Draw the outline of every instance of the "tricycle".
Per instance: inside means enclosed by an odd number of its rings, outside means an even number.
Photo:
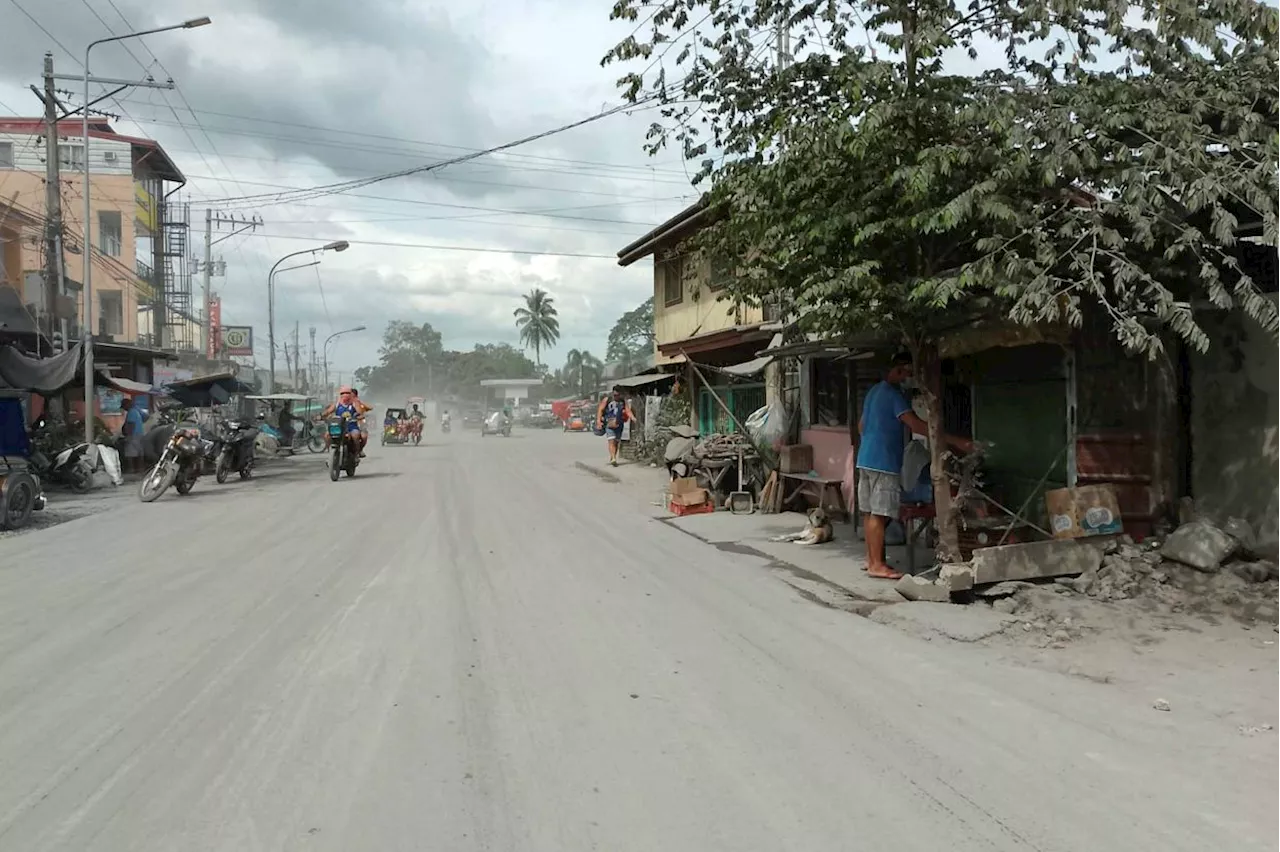
[[[394,444],[405,444],[409,439],[409,431],[410,427],[406,410],[402,408],[389,408],[385,411],[381,441],[381,445]]]
[[[493,412],[482,422],[481,433],[482,437],[491,434],[500,434],[505,437],[510,437],[511,433],[511,419],[501,412]]]

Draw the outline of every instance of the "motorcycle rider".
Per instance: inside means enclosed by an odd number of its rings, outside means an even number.
[[[353,401],[357,409],[359,429],[362,441],[360,451],[360,458],[365,458],[364,448],[367,444],[369,439],[368,426],[364,415],[373,411],[373,407],[365,403],[359,399],[357,388],[352,387],[351,390]]]
[[[447,430],[451,423],[451,417],[450,413],[447,409],[442,412],[441,423],[442,429]]]
[[[361,427],[363,419],[362,407],[366,410],[370,410],[368,406],[363,406],[354,395],[353,388],[344,385],[339,391],[338,401],[327,406],[321,415],[322,420],[332,416],[341,417],[348,416],[344,424],[347,432],[352,435],[357,451],[363,456],[365,437]],[[329,436],[326,429],[325,436],[326,451],[331,449]]]

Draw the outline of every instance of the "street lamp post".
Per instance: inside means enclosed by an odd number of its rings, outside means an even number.
[[[324,365],[324,381],[326,392],[328,394],[329,382],[328,360],[327,353],[328,347],[331,341],[337,337],[345,334],[367,330],[365,325],[361,325],[352,328],[336,332],[332,334],[326,339],[322,348],[322,353]]]
[[[317,248],[309,249],[291,253],[280,258],[273,266],[269,272],[268,279],[268,315],[269,357],[270,361],[269,372],[269,394],[275,394],[275,384],[274,309],[274,278],[281,263],[291,258],[331,250],[337,252],[345,251],[349,246],[348,241],[342,240],[329,243]]]
[[[95,46],[179,29],[192,29],[213,23],[209,17],[200,17],[173,25],[108,37],[91,42],[86,48],[84,61],[83,88],[84,105],[82,117],[83,189],[84,206],[83,231],[83,277],[82,288],[84,303],[84,349],[85,443],[92,443],[94,439],[93,427],[94,415],[93,409],[94,369],[92,340],[91,225],[90,147],[89,120],[90,53]],[[158,320],[162,324],[166,318],[161,316]]]

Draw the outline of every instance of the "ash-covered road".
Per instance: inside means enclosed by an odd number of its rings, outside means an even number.
[[[152,506],[123,500],[119,509],[0,542],[0,851],[251,850],[578,852],[900,850],[1125,850],[1275,850],[1275,740],[1245,739],[1194,727],[1097,683],[998,663],[975,649],[929,643],[803,599],[750,559],[717,550],[636,511],[636,497],[573,468],[572,460],[603,451],[590,436],[520,431],[509,440],[457,433],[419,448],[375,448],[354,480],[329,483],[319,456],[276,467],[251,484],[200,482],[189,499],[169,494]]]

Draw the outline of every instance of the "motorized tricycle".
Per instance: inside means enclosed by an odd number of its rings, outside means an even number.
[[[502,412],[494,412],[486,418],[482,424],[481,433],[482,437],[491,434],[499,434],[505,437],[510,437],[511,433],[511,420]]]
[[[406,443],[408,439],[408,433],[407,412],[401,408],[389,408],[385,411],[383,430],[381,440],[381,445]]]

